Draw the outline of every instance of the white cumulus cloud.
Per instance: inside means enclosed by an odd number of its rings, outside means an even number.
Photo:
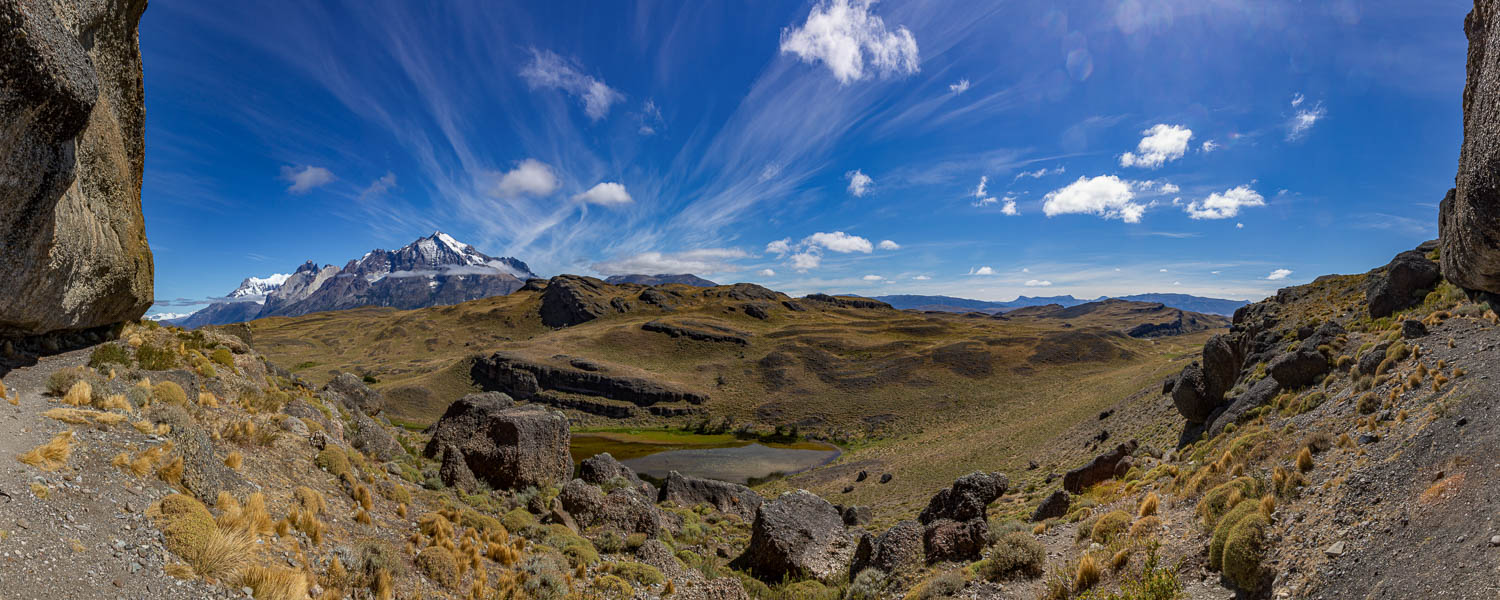
[[[782,256],[792,252],[790,238],[784,238],[784,239],[772,241],[766,245],[765,252]]]
[[[1205,140],[1201,146],[1201,150],[1206,153],[1210,153],[1220,149],[1222,145],[1213,140]]]
[[[960,94],[970,89],[971,85],[968,79],[960,79],[960,80],[948,86],[952,94]]]
[[[738,267],[729,261],[746,258],[750,255],[741,250],[729,248],[710,248],[671,253],[655,252],[646,252],[615,260],[596,263],[591,265],[594,270],[605,275],[627,274],[692,273],[700,275],[715,273],[737,271]]]
[[[794,269],[799,272],[806,272],[809,270],[818,268],[821,263],[821,255],[813,251],[791,254],[791,264]]]
[[[758,274],[765,277],[773,277],[777,274],[773,269],[767,268],[759,271]]]
[[[970,275],[994,275],[995,271],[991,267],[987,266],[982,266],[977,268],[971,268]]]
[[[849,181],[848,190],[850,194],[856,197],[863,197],[870,189],[873,184],[873,179],[859,170],[854,170],[846,173],[845,176]]]
[[[1288,277],[1293,271],[1284,268],[1280,268],[1271,272],[1266,279],[1271,280],[1282,280]]]
[[[1081,177],[1072,184],[1047,194],[1043,206],[1043,212],[1049,217],[1065,214],[1092,214],[1107,219],[1118,219],[1128,223],[1138,223],[1148,206],[1133,201],[1135,196],[1130,183],[1112,175],[1091,178]]]
[[[1184,209],[1192,219],[1223,219],[1237,216],[1241,208],[1265,206],[1264,198],[1247,185],[1242,185],[1219,193],[1213,193],[1206,199],[1192,201]]]
[[[912,277],[913,280],[922,281],[926,281],[931,279],[931,277],[927,275],[919,275]]]
[[[282,166],[280,178],[291,183],[287,189],[288,193],[301,194],[335,181],[336,177],[331,171],[323,167],[307,165],[300,167]]]
[[[837,231],[829,233],[818,232],[807,237],[804,241],[807,245],[821,247],[834,252],[845,253],[859,252],[867,254],[873,252],[873,244],[867,239],[859,236],[851,235],[841,231]]]
[[[804,24],[800,27],[784,28],[781,33],[780,52],[794,54],[807,63],[823,63],[840,83],[845,85],[868,77],[873,73],[883,77],[895,74],[910,74],[919,71],[918,45],[910,31],[902,25],[889,30],[881,17],[870,13],[875,0],[823,0],[813,6]]]
[[[878,248],[884,250],[898,250],[902,247],[900,245],[892,240],[883,240],[878,244]]]
[[[1016,216],[1020,214],[1017,208],[1016,198],[1013,196],[1007,196],[1003,199],[1003,203],[1001,213],[1008,216]]]
[[[1192,133],[1190,129],[1177,125],[1158,124],[1141,133],[1145,136],[1138,144],[1136,152],[1127,152],[1121,155],[1119,161],[1122,167],[1158,168],[1166,162],[1181,158],[1186,152]]]
[[[532,89],[558,89],[575,97],[583,103],[585,112],[590,119],[596,121],[606,116],[612,105],[623,100],[624,95],[606,85],[603,81],[582,73],[575,64],[552,52],[532,49],[533,58],[519,73]]]
[[[552,194],[559,186],[559,181],[551,166],[537,160],[528,158],[518,163],[516,167],[502,175],[495,189],[496,195],[503,197],[515,197],[524,195],[545,196]]]
[[[574,196],[573,199],[593,204],[609,206],[616,206],[631,203],[632,199],[622,184],[611,182],[601,182],[584,192]]]
[[[1047,287],[1052,285],[1052,282],[1045,280],[1039,280],[1033,279],[1025,282],[1024,285],[1027,287]]]
[[[868,281],[872,282],[884,280],[884,277],[877,275],[869,274],[862,277],[863,281]]]

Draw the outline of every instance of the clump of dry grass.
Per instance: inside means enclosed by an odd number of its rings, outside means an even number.
[[[1312,470],[1314,466],[1311,452],[1307,447],[1303,447],[1296,457],[1296,466],[1299,471],[1305,473]]]
[[[157,469],[157,475],[159,479],[174,486],[180,485],[185,466],[182,457],[174,455],[173,459]]]
[[[1147,494],[1140,503],[1137,513],[1137,517],[1145,517],[1155,515],[1158,510],[1160,500],[1158,495],[1154,492]]]
[[[158,525],[162,532],[165,545],[170,551],[183,559],[191,568],[192,573],[210,580],[232,581],[249,565],[253,563],[258,551],[257,539],[253,532],[242,529],[223,529],[202,503],[187,495],[173,493],[148,509],[147,513]]]
[[[198,405],[205,408],[215,408],[219,406],[219,402],[217,398],[212,392],[203,391],[198,394]]]
[[[253,566],[246,569],[240,580],[242,586],[252,588],[254,597],[258,600],[302,600],[307,598],[309,585],[305,574],[300,571],[283,567],[269,567]]]
[[[87,406],[92,403],[93,395],[93,388],[89,382],[80,380],[73,383],[72,385],[64,395],[62,399],[62,403],[72,406]]]
[[[1102,573],[1099,565],[1092,555],[1084,554],[1080,559],[1075,571],[1074,584],[1074,589],[1075,593],[1081,593],[1091,588],[1098,583],[1101,578]]]
[[[34,481],[29,484],[31,492],[38,498],[44,500],[50,496],[50,488],[40,483]]]
[[[365,509],[360,509],[355,516],[355,521],[360,524],[369,525],[374,524],[370,515]]]
[[[19,456],[18,461],[36,467],[44,471],[53,471],[65,466],[72,452],[72,443],[73,433],[71,430],[56,434],[48,441]]]
[[[224,464],[231,469],[237,470],[242,466],[243,460],[243,456],[241,452],[237,451],[232,451],[225,457]]]

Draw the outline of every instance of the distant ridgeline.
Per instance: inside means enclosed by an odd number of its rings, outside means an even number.
[[[494,258],[441,232],[436,232],[394,251],[374,250],[340,268],[332,265],[320,266],[310,260],[291,274],[247,278],[223,300],[185,317],[167,322],[189,328],[246,321],[270,316],[297,316],[314,312],[372,306],[411,309],[452,304],[514,292],[535,276],[524,262],[510,257]]]
[[[873,297],[899,309],[909,309],[951,312],[974,312],[1001,313],[1017,308],[1056,304],[1065,308],[1108,299],[1114,299],[1163,304],[1169,307],[1187,311],[1231,316],[1235,310],[1250,303],[1245,301],[1202,297],[1184,294],[1153,293],[1110,297],[1102,296],[1095,299],[1081,299],[1068,295],[1045,297],[1019,296],[1016,300],[1005,302],[986,301],[946,296],[908,295],[890,295]]]

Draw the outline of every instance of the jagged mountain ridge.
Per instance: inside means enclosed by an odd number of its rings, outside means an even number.
[[[646,285],[681,284],[699,287],[713,287],[720,284],[689,273],[681,274],[634,274],[612,275],[604,279],[606,283],[617,285],[624,283]]]
[[[1121,296],[1103,296],[1092,299],[1082,299],[1069,295],[1046,297],[1036,297],[1020,296],[1014,301],[986,301],[948,296],[908,295],[889,295],[872,297],[889,304],[898,309],[908,309],[950,312],[977,312],[1000,313],[1019,308],[1057,304],[1064,308],[1112,299],[1164,304],[1169,307],[1186,311],[1231,316],[1237,308],[1250,304],[1245,301],[1203,297],[1184,294],[1162,293],[1147,293]]]
[[[439,231],[395,250],[372,250],[358,259],[348,261],[342,268],[308,261],[290,274],[247,278],[226,299],[171,323],[190,328],[232,323],[274,316],[298,316],[309,313],[374,305],[406,309],[453,304],[490,296],[508,294],[520,288],[526,279],[536,277],[525,263],[513,257],[492,257]]]

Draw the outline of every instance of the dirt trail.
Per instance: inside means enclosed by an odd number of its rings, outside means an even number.
[[[162,546],[160,535],[143,514],[149,504],[174,490],[154,478],[135,479],[110,465],[111,456],[161,439],[139,434],[126,425],[102,429],[87,425],[70,425],[41,416],[43,412],[60,405],[45,395],[47,376],[57,369],[84,364],[90,351],[81,350],[40,359],[35,365],[17,368],[3,378],[10,398],[18,398],[19,406],[0,400],[0,574],[0,600],[237,598],[245,595],[165,575],[163,558],[169,556]],[[69,428],[75,431],[72,455],[64,467],[50,473],[18,461],[17,457]]]

